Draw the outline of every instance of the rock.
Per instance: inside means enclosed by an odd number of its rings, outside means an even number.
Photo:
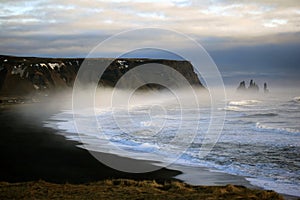
[[[264,83],[264,93],[269,93],[269,89],[267,87],[267,83]]]
[[[248,91],[255,92],[259,92],[259,88],[257,84],[256,86],[256,83],[252,80],[250,80],[250,85],[249,83]]]
[[[246,88],[246,84],[245,81],[240,82],[239,86],[237,88],[237,92],[245,92],[250,93],[248,92],[257,93],[259,92],[259,86],[252,80],[251,79],[248,87],[249,88]],[[266,83],[264,85],[264,92],[267,93],[268,91]]]
[[[241,81],[243,82],[240,82],[239,87],[238,85],[237,91],[241,92],[242,91],[246,91],[246,88],[245,81]]]

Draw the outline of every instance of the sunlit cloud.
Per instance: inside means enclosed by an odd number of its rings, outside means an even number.
[[[268,22],[264,23],[265,28],[266,27],[273,28],[278,27],[278,26],[287,24],[288,21],[284,19],[273,19]]]

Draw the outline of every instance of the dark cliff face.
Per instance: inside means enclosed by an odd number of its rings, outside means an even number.
[[[46,58],[24,57],[0,56],[0,96],[3,97],[21,97],[27,95],[34,95],[39,94],[46,95],[59,90],[72,87],[81,64],[85,60],[82,58]],[[102,76],[99,82],[101,85],[114,87],[118,80],[129,70],[137,66],[148,63],[156,63],[166,65],[178,71],[188,80],[191,85],[196,86],[203,87],[193,69],[193,66],[187,61],[144,59],[116,59],[111,63]],[[101,58],[87,60],[90,61],[110,62],[113,60]],[[146,85],[145,88],[160,88],[156,85]]]
[[[65,88],[72,87],[74,81],[76,77],[76,74],[83,59],[66,59],[44,58],[22,57],[0,56],[0,96],[21,96],[38,93],[45,93]]]

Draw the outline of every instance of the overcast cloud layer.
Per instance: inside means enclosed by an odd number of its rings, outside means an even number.
[[[149,27],[154,27],[170,29],[184,33],[201,43],[211,54],[221,69],[237,69],[241,71],[254,67],[263,67],[267,69],[286,69],[299,73],[299,64],[300,42],[300,5],[299,0],[255,0],[251,1],[243,0],[202,0],[198,1],[172,0],[165,1],[153,0],[141,0],[131,1],[119,0],[107,1],[87,0],[75,1],[67,0],[63,1],[55,0],[29,0],[25,1],[19,0],[0,0],[0,54],[43,56],[66,57],[84,57],[101,41],[121,31],[138,28]],[[103,56],[109,56],[109,48],[108,54]]]

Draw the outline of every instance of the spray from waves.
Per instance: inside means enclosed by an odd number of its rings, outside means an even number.
[[[109,109],[113,107],[115,109],[121,108],[122,109],[136,109],[140,106],[142,110],[146,106],[155,105],[159,105],[171,109],[177,106],[180,106],[186,108],[190,107],[194,107],[198,105],[191,104],[191,99],[197,99],[197,103],[201,106],[202,104],[206,106],[211,104],[209,93],[205,90],[196,88],[193,88],[195,93],[193,94],[187,92],[185,88],[178,89],[175,91],[171,91],[167,89],[146,91],[140,90],[135,91],[132,95],[127,95],[132,92],[124,89],[118,89],[112,88],[102,87],[97,89],[94,96],[95,100],[95,107],[102,110]],[[86,91],[82,90],[82,97],[86,98],[85,92]],[[117,97],[116,99],[116,94],[118,94]]]
[[[260,130],[261,131],[272,131],[277,133],[292,134],[300,134],[300,130],[292,128],[275,127],[274,127],[260,123],[261,122],[257,122],[256,125],[256,129]]]

